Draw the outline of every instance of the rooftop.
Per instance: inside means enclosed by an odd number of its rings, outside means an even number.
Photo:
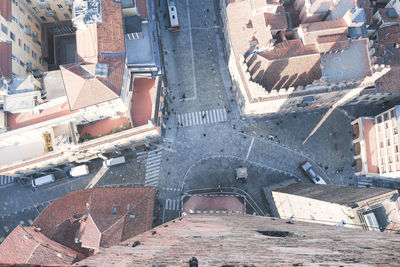
[[[18,225],[7,237],[0,245],[0,260],[2,264],[12,264],[16,263],[21,264],[33,264],[56,265],[67,265],[71,264],[85,257],[81,254],[56,242],[51,240],[38,231],[35,230],[35,227],[25,227]]]
[[[67,101],[65,103],[54,105],[56,106],[49,107],[39,111],[37,113],[27,112],[20,113],[14,114],[8,113],[8,127],[12,130],[47,121],[51,119],[57,118],[59,117],[68,115],[74,113],[70,111]]]
[[[147,124],[150,119],[151,121],[153,108],[152,102],[153,104],[155,96],[157,92],[157,84],[155,78],[150,79],[144,78],[137,78],[134,80],[133,89],[131,109],[131,114],[133,122],[136,127],[141,126]]]
[[[81,243],[84,248],[99,249],[99,247],[107,247],[118,243],[128,238],[141,233],[151,228],[153,219],[153,211],[155,188],[151,187],[144,188],[100,188],[75,191],[64,196],[48,205],[33,222],[34,227],[40,227],[45,236],[69,247],[76,248],[76,243],[74,239],[77,235],[77,229],[79,228],[79,238],[82,238]],[[73,227],[76,221],[80,223],[77,226]]]
[[[295,183],[282,188],[274,189],[274,191],[289,194],[295,195],[308,198],[334,203],[341,205],[350,205],[354,203],[360,202],[390,193],[394,194],[397,190],[382,188],[365,188],[345,186],[331,185],[325,185],[305,184]]]
[[[46,93],[46,96],[47,100],[50,100],[66,96],[65,88],[64,85],[61,72],[60,70],[53,70],[55,71],[50,71],[43,73],[43,81],[44,89]]]
[[[368,50],[368,43],[369,41],[366,37],[365,39],[353,40],[349,43],[349,47],[341,52],[337,53],[332,53],[321,55],[321,61],[323,65],[322,70],[323,76],[326,77],[329,82],[336,82],[352,80],[357,79],[361,79],[371,74],[371,65],[370,58]]]
[[[199,195],[195,196],[189,196],[183,199],[184,204],[182,208],[184,213],[190,213],[215,211],[232,212],[245,214],[245,205],[243,204],[244,200],[243,198],[239,198],[235,196],[206,196]]]
[[[108,118],[93,122],[83,125],[83,126],[80,131],[80,136],[82,137],[86,135],[84,134],[88,134],[92,137],[98,137],[119,131],[119,130],[124,129],[131,128],[130,122],[129,118],[125,117],[120,117],[122,118]]]
[[[371,265],[375,264],[388,265],[398,264],[400,260],[397,256],[399,235],[365,231],[332,226],[315,224],[296,221],[289,223],[283,219],[247,215],[193,214],[171,221],[110,248],[104,249],[101,253],[82,260],[79,264],[90,266],[108,265],[135,266],[178,266],[187,265],[192,256],[197,258],[199,266],[252,266],[285,266],[300,265],[307,266],[326,265],[333,266],[344,265]]]

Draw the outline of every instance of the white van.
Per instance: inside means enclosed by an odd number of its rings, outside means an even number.
[[[72,177],[76,177],[85,175],[89,174],[89,169],[87,165],[82,165],[74,167],[69,171],[69,173]]]
[[[125,163],[125,157],[123,156],[120,157],[108,159],[103,161],[103,165],[105,168],[110,167],[116,165]]]
[[[55,181],[55,177],[54,174],[48,174],[50,175],[43,176],[32,180],[32,186],[36,188],[36,187],[44,185]]]

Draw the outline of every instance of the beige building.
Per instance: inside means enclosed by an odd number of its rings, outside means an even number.
[[[75,1],[73,10],[75,10],[73,20],[77,29],[76,34],[77,62],[60,66],[58,70],[44,72],[37,80],[32,75],[0,78],[0,155],[7,155],[0,158],[0,173],[12,175],[18,173],[22,176],[36,169],[73,161],[83,161],[98,157],[101,153],[142,144],[158,138],[161,133],[163,101],[163,88],[160,67],[152,63],[151,58],[146,62],[149,70],[143,69],[138,72],[127,64],[126,50],[140,48],[144,40],[140,38],[126,42],[125,38],[123,12],[121,3],[110,0],[96,0],[89,3],[85,1]],[[140,10],[136,14],[142,21],[147,15],[146,0],[137,1]],[[149,55],[157,54],[157,47],[147,47]],[[0,49],[10,49],[10,43],[5,43]],[[0,62],[5,63],[11,60],[4,57]],[[132,66],[139,66],[131,59]],[[149,19],[146,24],[155,23]],[[152,30],[149,25],[146,30]],[[146,43],[151,41],[147,38]]]
[[[1,2],[0,7],[0,21],[1,25],[0,38],[0,44],[4,45],[9,44],[9,48],[3,48],[1,51],[1,58],[0,62],[2,73],[0,73],[0,77],[5,77],[9,78],[17,76],[24,76],[34,71],[39,71],[43,72],[47,70],[47,64],[43,61],[42,54],[42,45],[41,40],[42,29],[41,22],[31,11],[25,1],[10,1],[6,0]],[[2,58],[8,56],[11,58],[11,62]]]
[[[32,13],[34,13],[36,17],[40,18],[42,23],[51,23],[68,20],[72,20],[72,10],[73,0],[66,0],[62,1],[58,0],[47,0],[43,1],[39,0],[27,0],[26,2],[30,9]]]
[[[372,96],[380,101],[398,96],[398,92],[393,93],[381,92],[375,88],[375,81],[390,70],[389,66],[375,64],[376,60],[372,46],[372,41],[357,35],[354,29],[359,27],[360,12],[347,14],[348,9],[343,6],[344,14],[332,20],[301,24],[294,28],[287,25],[293,25],[292,19],[285,21],[296,13],[284,17],[280,16],[283,6],[273,1],[260,1],[252,0],[230,1],[221,1],[221,16],[225,41],[225,50],[227,57],[227,65],[232,81],[232,91],[242,111],[242,115],[249,116],[257,116],[315,109],[350,103],[368,102]]]
[[[398,198],[398,191],[394,190],[379,188],[360,188],[344,186],[329,185],[299,184],[295,184],[272,190],[273,201],[281,219],[292,219],[295,221],[301,221],[363,229],[373,231],[400,232],[400,201]]]
[[[352,122],[354,136],[353,140],[354,150],[354,156],[357,166],[357,174],[372,175],[374,176],[378,175],[386,177],[396,178],[400,178],[400,163],[399,140],[399,134],[398,132],[399,126],[400,106],[396,106],[374,117],[360,117]]]

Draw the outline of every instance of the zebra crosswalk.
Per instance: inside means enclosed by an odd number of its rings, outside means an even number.
[[[14,182],[15,181],[15,177],[11,176],[4,175],[0,175],[0,186],[3,185],[9,184]]]
[[[178,124],[183,127],[194,126],[198,125],[215,123],[228,121],[227,120],[227,113],[224,107],[220,109],[216,109],[204,111],[192,112],[180,114],[177,115]]]
[[[179,198],[177,199],[166,199],[165,202],[165,210],[172,210],[179,211],[180,209],[180,200]]]
[[[158,186],[158,183],[160,168],[162,153],[162,149],[159,149],[148,152],[147,156],[146,167],[145,182],[145,186]]]

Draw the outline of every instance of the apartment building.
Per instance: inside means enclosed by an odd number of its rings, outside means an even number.
[[[86,160],[97,157],[101,153],[150,141],[160,136],[162,122],[161,118],[163,107],[163,86],[161,76],[161,62],[158,55],[157,37],[136,38],[127,42],[128,37],[124,31],[123,7],[121,3],[110,0],[93,0],[91,1],[75,1],[73,8],[73,21],[76,29],[77,62],[63,65],[57,70],[44,72],[40,77],[27,76],[11,79],[1,78],[0,83],[1,94],[0,102],[2,106],[1,115],[0,154],[8,154],[0,162],[0,173],[27,175],[34,173],[36,168],[42,168],[68,162]],[[147,18],[148,14],[154,12],[154,8],[144,0],[136,3],[133,16],[140,17],[141,23],[145,20],[147,24],[146,31],[158,31],[152,18]],[[147,56],[140,57],[137,62],[129,57],[127,65],[127,50],[144,47],[144,43],[149,43],[142,52]]]
[[[0,10],[0,22],[1,26],[0,37],[0,45],[2,49],[0,64],[1,64],[1,70],[0,77],[4,77],[9,78],[19,76],[25,76],[30,73],[33,72],[39,73],[47,70],[47,66],[42,57],[41,43],[42,37],[42,30],[41,21],[33,14],[25,1],[1,1]],[[7,60],[11,57],[11,61]]]
[[[398,105],[374,117],[362,117],[358,118],[351,123],[353,127],[354,136],[353,140],[354,150],[354,158],[356,162],[357,170],[357,174],[371,175],[375,176],[379,175],[385,177],[398,178],[400,173],[399,133],[398,135],[399,124],[400,107]]]
[[[26,2],[29,7],[34,14],[40,19],[42,23],[54,23],[58,22],[72,19],[72,10],[73,0],[66,0],[62,1],[58,0],[27,0]]]
[[[378,231],[396,233],[400,232],[400,221],[398,191],[389,189],[379,188],[360,188],[347,186],[327,185],[305,184],[299,184],[295,183],[272,191],[272,196],[280,218],[331,225],[342,227],[356,228],[371,231]]]
[[[341,15],[325,21],[320,21],[295,25],[296,12],[286,11],[292,15],[280,19],[288,19],[287,24],[293,26],[276,32],[272,31],[278,22],[274,19],[269,20],[272,14],[278,15],[275,1],[267,1],[242,0],[243,1],[221,1],[221,16],[225,41],[225,49],[227,56],[227,66],[232,79],[232,90],[244,116],[256,116],[305,110],[315,109],[351,103],[369,102],[373,96],[374,101],[383,101],[400,96],[399,92],[384,92],[375,87],[375,81],[388,72],[391,68],[382,64],[376,64],[377,59],[374,55],[373,42],[368,40],[365,26],[366,16],[362,10],[351,7],[341,6]]]

